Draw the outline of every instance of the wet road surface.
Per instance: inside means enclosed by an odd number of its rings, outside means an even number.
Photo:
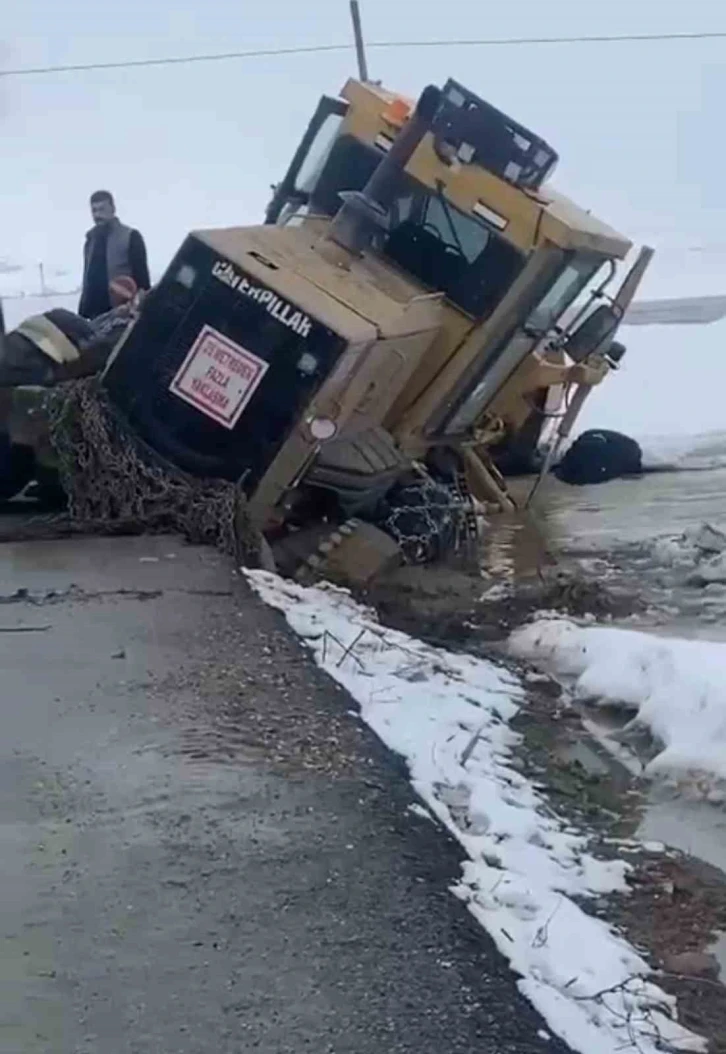
[[[350,712],[351,701],[308,663],[276,614],[261,606],[215,553],[161,538],[9,544],[0,549],[0,660],[2,671],[0,759],[0,1049],[8,1054],[225,1054],[229,1052],[478,1054],[563,1053],[561,1044],[540,1034],[544,1024],[517,991],[515,977],[448,887],[458,874],[457,848],[430,822],[407,811],[413,795],[396,763]]]

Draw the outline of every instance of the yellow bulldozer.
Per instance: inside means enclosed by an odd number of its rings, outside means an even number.
[[[544,424],[553,421],[553,392],[562,394],[553,447],[567,435],[587,393],[617,366],[625,350],[614,337],[653,252],[643,249],[617,289],[616,272],[633,248],[630,241],[552,189],[549,180],[559,157],[548,143],[456,82],[427,87],[415,101],[363,80],[349,79],[338,96],[322,98],[259,226],[196,231],[189,235],[111,355],[100,383],[107,409],[150,459],[188,477],[229,481],[244,497],[247,515],[268,540],[281,569],[298,574],[301,568],[365,583],[397,559],[422,562],[443,554],[472,531],[479,509],[514,508],[503,474],[514,465],[530,467]]]

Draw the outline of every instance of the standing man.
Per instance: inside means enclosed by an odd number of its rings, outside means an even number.
[[[111,285],[122,276],[132,278],[139,290],[148,290],[151,286],[144,240],[138,231],[122,224],[116,215],[114,199],[110,191],[98,190],[91,195],[90,202],[94,226],[87,234],[84,247],[84,265],[82,290],[78,313],[85,318],[92,319],[112,309]]]

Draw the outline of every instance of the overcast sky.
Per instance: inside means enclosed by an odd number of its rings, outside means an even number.
[[[353,53],[343,52],[131,70],[0,78],[1,258],[26,265],[22,274],[0,274],[0,288],[37,288],[36,262],[45,261],[48,284],[68,288],[78,276],[90,191],[105,186],[116,194],[122,219],[140,228],[148,241],[153,273],[159,275],[189,228],[260,222],[271,183],[280,178],[320,94],[336,92],[354,68]],[[726,292],[726,154],[723,113],[726,96],[726,39],[711,41],[370,50],[371,75],[409,94],[453,76],[548,139],[562,156],[555,184],[634,239],[650,241],[659,251],[644,293],[654,295]],[[256,4],[227,0],[127,0],[113,4],[76,0],[18,0],[3,11],[0,63],[5,69],[350,41],[347,0],[271,0]],[[572,0],[521,0],[508,6],[465,0],[361,0],[368,41],[644,33],[726,31],[726,13],[712,0],[609,0],[605,5]],[[659,389],[643,402],[644,357],[593,399],[593,409],[613,423],[628,404],[625,426],[643,432],[677,417],[681,431],[697,415],[700,428],[722,428],[726,363],[716,331],[690,327],[681,360],[671,355]],[[650,336],[630,329],[631,362],[647,341],[651,368],[658,364]],[[684,364],[693,382],[686,406],[679,378]]]
[[[122,218],[141,229],[148,241],[154,272],[160,272],[188,228],[259,221],[272,184],[280,175],[319,95],[337,90],[355,65],[350,52],[132,70],[14,77],[0,80],[1,257],[31,265],[43,259],[51,283],[54,270],[78,271],[89,193],[100,186],[116,193]],[[723,101],[726,96],[726,40],[714,41],[383,50],[370,52],[371,75],[410,94],[452,75],[550,140],[562,156],[556,183],[584,205],[636,238],[654,240],[661,252],[651,291],[690,292],[701,278],[718,288],[726,269],[726,208],[723,195]],[[349,41],[348,0],[270,0],[256,5],[239,0],[126,0],[118,5],[81,0],[23,0],[6,7],[0,31],[0,64],[4,69]],[[604,6],[577,0],[523,0],[508,6],[465,0],[361,0],[368,41],[726,30],[726,16],[712,0],[611,0]]]

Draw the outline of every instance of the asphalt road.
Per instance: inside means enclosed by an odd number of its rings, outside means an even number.
[[[354,715],[352,701],[313,667],[275,613],[261,606],[218,555],[162,538],[5,544],[0,551],[0,1049],[6,1054],[221,1054],[237,1052],[340,1054],[500,1054],[563,1053],[564,1047],[540,1033],[544,1024],[517,991],[515,977],[448,887],[458,872],[457,848],[431,822],[407,811],[413,799],[404,772]]]

